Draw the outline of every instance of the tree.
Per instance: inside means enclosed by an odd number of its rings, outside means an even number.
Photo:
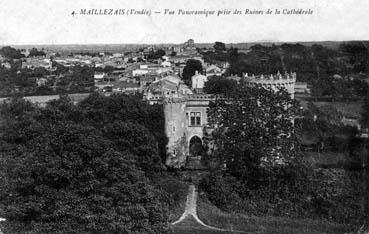
[[[64,118],[49,119],[53,112],[57,117],[65,108],[69,112],[71,108],[65,99],[58,103],[53,103],[46,112],[22,99],[17,99],[3,105],[0,110],[2,121],[0,127],[1,131],[0,142],[0,163],[2,183],[0,185],[0,193],[2,217],[15,224],[20,223],[25,227],[22,232],[39,233],[168,233],[167,225],[168,213],[167,205],[159,191],[152,186],[142,171],[135,166],[132,160],[138,156],[126,151],[119,151],[114,147],[114,143],[105,137],[101,131],[91,126],[73,122]]]
[[[104,136],[114,143],[115,148],[120,151],[129,152],[135,155],[136,165],[147,173],[157,172],[162,168],[161,159],[165,162],[166,156],[166,150],[167,138],[164,131],[164,115],[161,105],[150,105],[142,100],[142,96],[122,95],[113,95],[106,97],[97,93],[93,93],[84,100],[78,105],[74,105],[69,97],[62,95],[59,99],[49,102],[46,108],[42,109],[42,117],[52,121],[66,120],[93,126],[98,129],[102,129]]]
[[[106,66],[102,69],[103,71],[104,72],[109,74],[113,72],[115,69],[113,66],[108,65]]]
[[[209,144],[215,146],[208,150],[213,153],[212,157],[221,165],[226,165],[226,171],[236,177],[245,181],[259,178],[255,175],[261,170],[273,167],[275,165],[287,163],[295,157],[294,150],[293,120],[296,109],[296,103],[284,89],[277,92],[260,88],[250,88],[245,84],[241,82],[234,92],[225,94],[209,104],[208,117],[208,122],[213,130],[205,139]]]
[[[52,64],[53,67],[57,67],[56,68],[55,74],[59,75],[60,74],[64,74],[68,72],[69,70],[69,68],[55,61],[53,61]]]
[[[160,49],[156,51],[157,56],[161,57],[160,58],[166,54],[165,50],[161,49]]]
[[[215,50],[219,52],[225,51],[226,49],[226,47],[224,43],[222,42],[217,42],[219,41],[215,42],[214,47]]]
[[[358,73],[361,72],[369,72],[369,63],[368,61],[369,57],[369,53],[368,46],[364,43],[366,42],[357,41],[354,42],[349,42],[341,44],[339,49],[344,53],[350,57],[349,63],[353,66],[353,71]]]
[[[153,59],[151,60],[158,59],[162,58],[162,56],[163,56],[167,53],[162,49],[160,49],[156,51],[150,51],[150,52],[147,57],[149,59]]]
[[[158,144],[155,138],[148,129],[141,125],[136,123],[128,122],[124,122],[119,120],[107,125],[104,129],[104,135],[108,137],[115,145],[116,149],[122,152],[130,152],[134,157],[137,167],[141,169],[149,175],[153,173],[161,170],[161,159],[159,155],[158,148]]]
[[[165,124],[163,106],[161,105],[150,105],[142,100],[142,96],[137,96],[120,94],[107,97],[97,93],[93,93],[79,104],[80,108],[84,113],[84,120],[94,126],[102,128],[109,124],[119,120],[120,121],[130,122],[138,124],[148,129],[155,138],[158,143],[159,154],[163,161],[164,162],[166,158],[166,145],[168,140],[165,134],[164,128]]]
[[[20,51],[16,49],[9,46],[5,46],[0,49],[0,55],[1,55],[9,59],[19,59],[23,57],[24,57],[24,55],[20,53]]]
[[[29,57],[33,57],[44,56],[46,55],[44,51],[40,50],[40,51],[36,49],[38,48],[32,48],[29,52],[28,58]]]
[[[228,92],[233,92],[237,85],[237,82],[234,80],[228,79],[224,77],[212,76],[208,78],[207,82],[205,82],[204,91],[205,93],[214,94],[224,94]]]
[[[191,79],[194,74],[195,76],[196,71],[200,73],[204,72],[203,71],[203,69],[201,61],[194,59],[189,59],[188,61],[187,59],[186,65],[183,70],[182,77],[182,78],[187,85],[191,86]]]
[[[369,92],[365,97],[364,102],[362,108],[362,113],[361,122],[364,128],[369,128]]]

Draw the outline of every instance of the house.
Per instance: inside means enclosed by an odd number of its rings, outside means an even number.
[[[197,71],[194,73],[196,74],[191,77],[192,85],[192,89],[197,93],[202,93],[204,86],[205,82],[207,81],[207,77],[201,74]]]
[[[11,69],[11,64],[8,62],[5,62],[1,63],[1,65],[2,66],[7,69]]]
[[[121,81],[113,82],[112,91],[112,92],[123,93],[134,93],[141,92],[141,88],[139,83],[137,82],[131,82],[127,80],[128,81]]]
[[[132,75],[135,76],[140,76],[148,74],[150,72],[146,69],[136,69],[132,71]]]
[[[155,81],[150,84],[144,91],[144,95],[145,99],[149,101],[149,103],[153,104],[154,103],[161,103],[163,98],[167,98],[168,97],[172,98],[181,97],[185,95],[192,94],[191,88],[190,90],[179,77],[175,75],[169,75],[165,77]]]
[[[52,62],[51,60],[46,58],[42,59],[43,58],[32,57],[34,58],[28,58],[23,61],[22,62],[22,68],[26,68],[33,69],[37,67],[42,67],[46,69],[51,69],[52,67]]]
[[[206,73],[205,73],[207,77],[214,76],[221,76],[223,74],[223,70],[217,66],[213,64],[211,65],[210,65],[205,69]]]
[[[164,67],[171,67],[171,63],[169,61],[165,61],[161,63],[161,66]]]
[[[106,75],[106,73],[102,72],[95,72],[94,75],[94,79],[95,81],[102,80],[103,80]]]
[[[42,78],[38,78],[36,79],[36,83],[38,87],[43,86],[45,86],[47,81],[49,81],[45,78],[41,77]]]

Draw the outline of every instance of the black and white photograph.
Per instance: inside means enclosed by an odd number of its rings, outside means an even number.
[[[362,0],[79,0],[0,0],[0,234],[287,234],[369,234],[369,1]]]

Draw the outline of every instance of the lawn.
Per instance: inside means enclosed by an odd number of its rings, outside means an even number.
[[[283,217],[256,217],[233,213],[226,213],[220,210],[204,199],[199,199],[197,209],[199,218],[205,223],[209,225],[225,229],[243,231],[247,233],[279,234],[297,234],[295,233],[304,234],[332,234],[347,233],[356,229],[354,227],[341,224],[328,222],[320,220],[302,219],[294,219]]]
[[[228,232],[212,230],[202,226],[198,223],[195,220],[192,216],[190,217],[189,217],[182,222],[173,226],[171,226],[172,231],[176,234],[221,234],[219,233],[226,234],[231,234],[235,232]]]

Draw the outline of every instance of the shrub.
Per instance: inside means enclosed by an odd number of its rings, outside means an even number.
[[[218,174],[211,174],[201,180],[199,184],[199,188],[206,193],[208,199],[215,205],[220,208],[224,210],[230,210],[236,206],[241,200],[236,191],[236,187],[239,185],[235,178],[230,176],[224,177]]]
[[[245,183],[241,183],[233,177],[225,175],[212,175],[205,178],[200,182],[200,187],[205,193],[210,202],[222,209],[228,211],[236,211],[258,216],[284,216],[296,218],[316,218],[343,223],[356,224],[360,223],[368,217],[361,209],[361,193],[359,173],[357,172],[346,171],[342,169],[319,169],[312,171],[300,166],[296,167],[289,166],[276,169],[274,172],[265,173],[260,175],[259,180],[254,179],[252,186]]]

